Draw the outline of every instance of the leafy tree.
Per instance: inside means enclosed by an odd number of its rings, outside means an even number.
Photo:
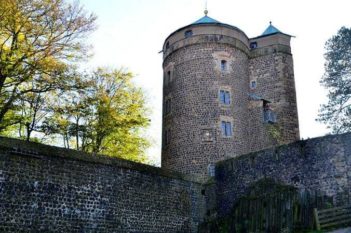
[[[336,35],[335,35],[327,41],[325,47],[326,51],[325,56],[326,61],[325,64],[325,73],[320,83],[328,89],[328,103],[321,106],[319,117],[317,120],[326,124],[332,129],[333,133],[341,133],[351,131],[351,28],[342,27]]]
[[[58,88],[67,80],[64,74],[69,63],[81,58],[86,55],[86,47],[82,41],[85,36],[95,28],[94,23],[96,17],[93,15],[88,15],[77,3],[69,4],[61,0],[1,0],[0,9],[0,125],[0,130],[17,123],[8,117],[6,122],[4,121],[6,117],[5,115],[14,109],[20,97],[28,93],[41,93]],[[34,82],[33,81],[42,85],[34,85],[40,89],[26,84]]]
[[[93,153],[100,153],[141,162],[146,162],[145,150],[149,145],[149,141],[144,138],[142,134],[144,129],[149,125],[144,97],[141,90],[133,85],[132,81],[133,75],[122,70],[112,70],[100,68],[95,71],[85,76],[84,80],[88,85],[84,90],[72,91],[60,97],[52,107],[54,114],[46,118],[43,125],[43,133],[54,135],[61,135],[65,146],[69,148],[75,146],[76,149]]]

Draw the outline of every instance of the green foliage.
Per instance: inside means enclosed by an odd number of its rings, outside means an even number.
[[[320,83],[328,90],[328,103],[321,106],[319,116],[317,120],[326,124],[330,128],[332,129],[333,133],[343,133],[351,130],[351,28],[342,27],[336,35],[335,35],[327,41],[325,47],[326,51],[325,56],[326,61],[325,64],[325,73]]]
[[[83,74],[77,72],[74,62],[84,60],[88,53],[87,47],[84,43],[87,34],[94,30],[96,17],[92,14],[88,15],[80,5],[76,2],[72,4],[63,0],[1,0],[0,9],[0,135],[8,136],[62,145],[66,147],[93,153],[101,153],[142,162],[146,161],[144,151],[149,145],[149,141],[143,136],[144,128],[149,125],[144,97],[141,89],[135,87],[132,82],[132,74],[121,70],[98,69],[91,73]]]
[[[62,87],[66,80],[64,75],[68,65],[75,59],[78,59],[85,55],[85,46],[82,39],[90,32],[94,29],[94,22],[96,18],[94,15],[87,15],[79,5],[75,4],[68,4],[61,0],[2,0],[0,6],[0,131],[11,125],[15,124],[18,119],[12,120],[8,117],[5,122],[6,115],[12,110],[22,107],[19,100],[20,98],[29,93],[42,93]]]
[[[273,141],[275,145],[278,145],[282,143],[282,139],[280,127],[276,124],[266,124],[265,126],[268,133]]]
[[[86,134],[86,146],[85,150],[95,153],[103,153],[136,161],[144,161],[144,150],[150,144],[141,136],[142,129],[149,125],[149,120],[145,117],[147,112],[145,105],[145,101],[141,90],[135,87],[131,81],[133,74],[119,70],[109,70],[99,68],[89,77],[93,84],[89,94],[90,103],[89,107],[91,114],[85,121],[90,133]]]
[[[75,90],[67,91],[62,95],[58,97],[50,107],[52,114],[44,119],[42,126],[42,131],[47,135],[59,135],[63,140],[64,147],[74,147],[78,150],[94,153],[101,153],[130,160],[141,162],[146,162],[144,151],[149,146],[149,142],[143,136],[143,129],[149,125],[149,121],[147,117],[147,110],[145,107],[145,101],[141,89],[135,87],[132,82],[132,74],[121,70],[112,70],[99,68],[95,71],[82,77],[85,83],[84,88]]]

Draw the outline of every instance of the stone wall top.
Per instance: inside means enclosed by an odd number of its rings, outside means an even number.
[[[50,157],[56,157],[61,158],[65,160],[76,160],[85,162],[101,164],[114,166],[162,176],[170,178],[178,179],[198,183],[202,182],[201,178],[193,175],[191,176],[185,175],[177,172],[165,170],[160,168],[123,159],[100,154],[92,154],[70,149],[53,146],[46,145],[34,142],[29,142],[17,139],[2,137],[0,137],[0,148],[5,149],[10,156],[12,154],[22,156],[28,156],[33,157],[39,159],[50,159]]]

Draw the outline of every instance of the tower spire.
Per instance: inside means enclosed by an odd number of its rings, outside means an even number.
[[[204,11],[206,17],[208,13],[207,3],[207,0],[205,0],[205,10]]]

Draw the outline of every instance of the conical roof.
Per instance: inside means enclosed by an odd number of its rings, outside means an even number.
[[[201,18],[193,23],[191,24],[203,24],[216,23],[220,23],[220,22],[212,18],[207,16],[206,14],[205,16]]]
[[[272,34],[277,33],[281,33],[281,31],[272,25],[271,21],[270,24],[267,28],[262,34],[261,36],[269,35]]]

